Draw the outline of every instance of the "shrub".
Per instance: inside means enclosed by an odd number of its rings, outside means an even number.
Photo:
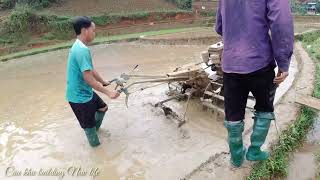
[[[45,8],[50,6],[50,4],[59,2],[62,0],[2,0],[0,1],[2,4],[2,8],[6,9],[10,9],[14,8],[17,3],[20,4],[28,5],[34,8]]]
[[[186,10],[190,10],[192,7],[192,0],[166,0],[173,3],[177,5],[178,8]]]

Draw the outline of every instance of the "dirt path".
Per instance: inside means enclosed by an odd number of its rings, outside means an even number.
[[[91,1],[85,0],[63,0],[62,5],[56,5],[50,8],[46,11],[62,14],[71,15],[94,15],[108,13],[130,12],[143,11],[151,11],[161,9],[178,9],[174,4],[170,3],[165,0],[127,0],[123,1],[119,0],[89,0]]]
[[[198,28],[198,29],[193,31],[169,34],[142,37],[141,36],[140,41],[146,44],[167,44],[171,45],[176,44],[193,44],[206,45],[210,45],[214,42],[218,42],[222,40],[221,36],[217,34],[217,33],[213,31],[212,27],[203,27],[202,28]]]

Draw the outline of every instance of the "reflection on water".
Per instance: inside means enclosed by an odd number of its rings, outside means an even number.
[[[307,137],[301,148],[298,151],[294,153],[290,164],[289,171],[288,180],[302,179],[316,179],[315,175],[316,176],[319,166],[315,156],[315,154],[319,154],[320,150],[320,117],[318,114],[318,116],[309,132],[308,131]]]

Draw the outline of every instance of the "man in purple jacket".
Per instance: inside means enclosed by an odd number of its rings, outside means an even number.
[[[293,21],[290,8],[289,0],[220,0],[217,12],[216,24],[215,28],[217,33],[223,36],[224,46],[222,61],[222,67],[224,74],[224,86],[225,108],[226,119],[224,124],[228,131],[228,140],[231,156],[231,163],[238,168],[242,165],[245,154],[247,160],[254,161],[266,160],[269,156],[268,152],[261,151],[260,147],[264,144],[271,122],[275,117],[273,104],[275,93],[277,86],[285,80],[288,75],[288,71],[291,57],[293,52],[294,35],[293,28]],[[253,130],[251,137],[251,144],[246,154],[246,148],[243,145],[242,135],[244,128],[245,109],[249,92],[251,92],[256,99]],[[278,72],[275,76],[274,68],[278,66]]]

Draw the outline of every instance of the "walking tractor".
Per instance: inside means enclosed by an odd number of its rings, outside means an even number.
[[[188,107],[189,101],[191,97],[199,98],[202,105],[206,108],[212,109],[217,114],[224,114],[224,108],[223,85],[222,87],[223,82],[221,66],[221,56],[223,48],[223,42],[219,42],[208,47],[208,50],[201,53],[199,62],[184,65],[173,70],[173,71],[163,75],[139,75],[133,74],[134,70],[138,68],[138,64],[130,73],[123,73],[117,78],[110,81],[110,83],[115,83],[116,85],[115,89],[126,95],[125,103],[128,108],[128,101],[131,93],[130,90],[133,86],[149,83],[153,83],[154,85],[150,87],[140,88],[142,90],[156,86],[164,83],[168,84],[168,90],[167,94],[169,97],[163,101],[157,102],[152,106],[161,108],[166,116],[171,116],[175,123],[180,127],[186,122],[185,117]],[[166,103],[173,100],[186,101],[186,106],[184,114],[182,116],[175,113],[171,108],[166,105]],[[129,79],[131,83],[128,83]]]

